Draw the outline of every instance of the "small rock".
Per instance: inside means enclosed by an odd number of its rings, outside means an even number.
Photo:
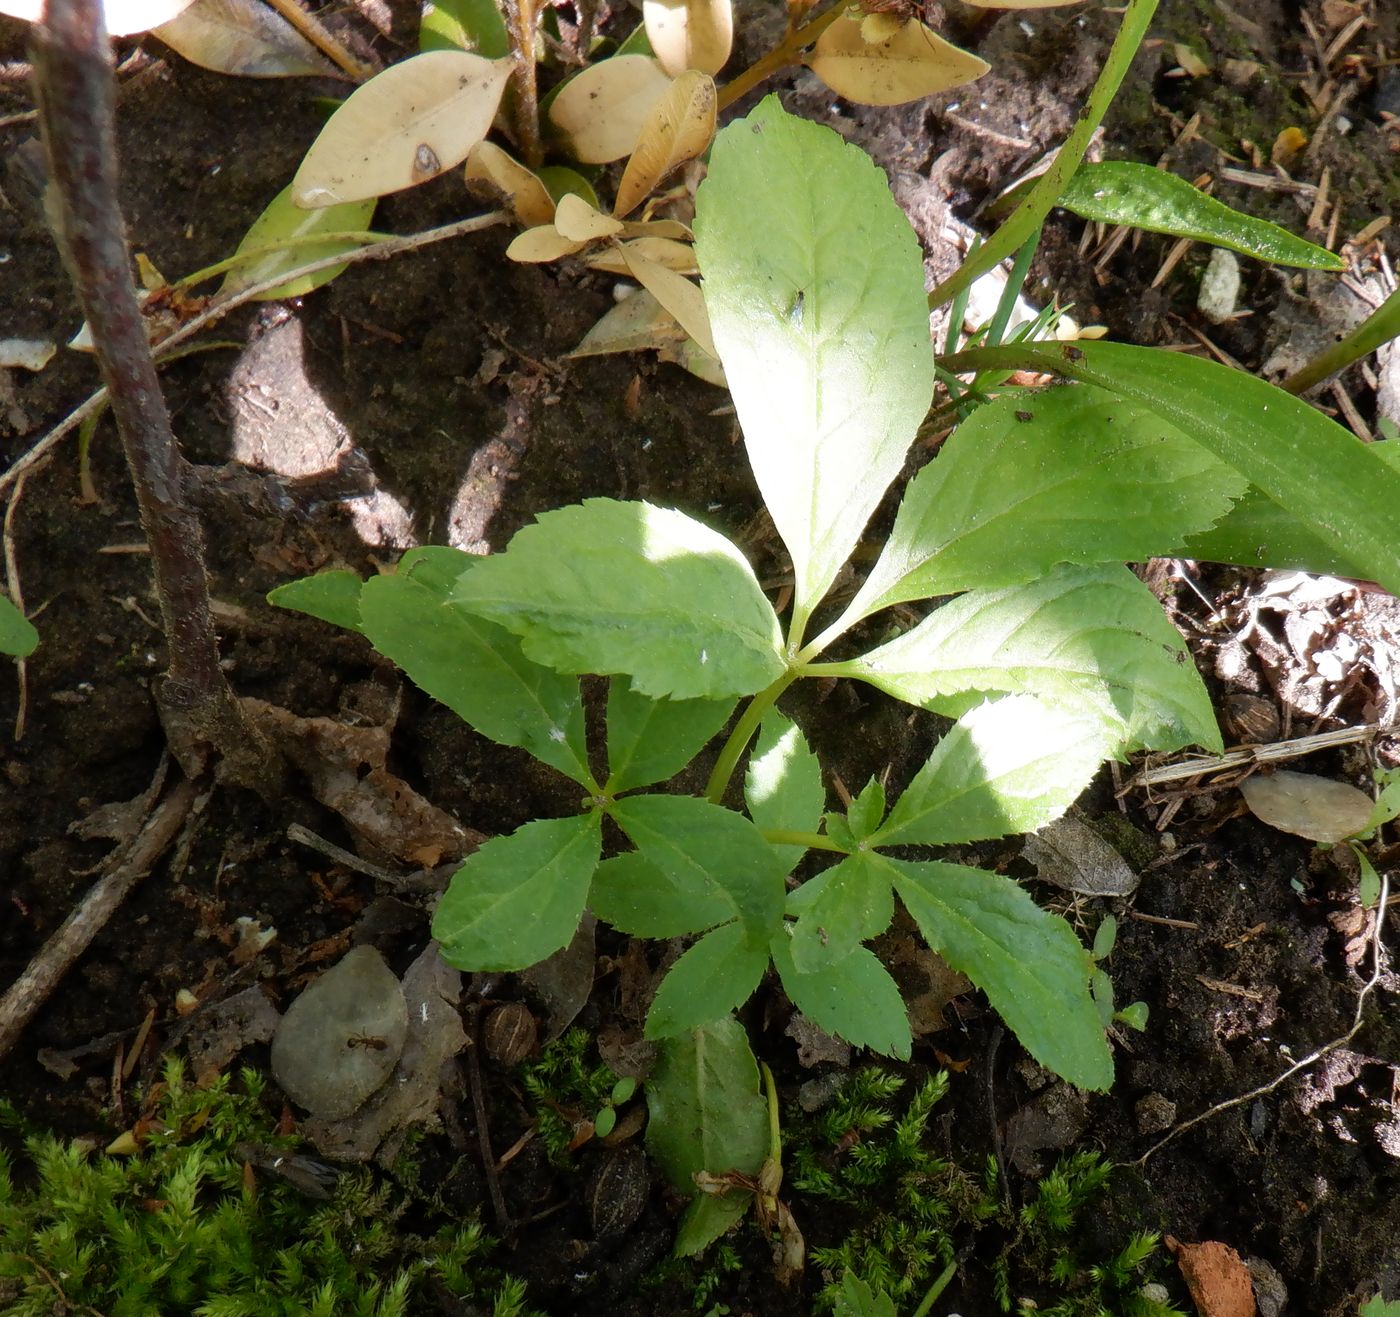
[[[1234,316],[1240,288],[1240,274],[1238,258],[1226,248],[1214,248],[1202,277],[1196,307],[1213,324],[1223,324]]]
[[[495,1007],[486,1018],[482,1032],[483,1047],[490,1058],[504,1067],[514,1068],[534,1053],[538,1041],[538,1027],[533,1015],[527,1007],[517,1002],[508,1002]]]
[[[1287,1303],[1288,1290],[1280,1274],[1267,1262],[1259,1258],[1247,1257],[1245,1262],[1251,1277],[1259,1317],[1279,1317]]]
[[[377,950],[366,946],[356,947],[300,994],[284,1015],[272,1043],[271,1064],[274,1077],[290,1098],[316,1116],[337,1120],[353,1113],[391,1074],[402,1051],[407,1032],[407,1010],[402,987]]]
[[[587,1203],[595,1238],[600,1240],[612,1238],[622,1233],[637,1220],[646,1204],[650,1191],[645,1155],[636,1146],[624,1146],[609,1152],[599,1163],[590,1177],[587,1188]]]
[[[1137,1127],[1140,1134],[1155,1134],[1168,1128],[1176,1121],[1177,1111],[1176,1105],[1160,1093],[1153,1092],[1146,1095],[1135,1104],[1135,1115]]]
[[[1087,1121],[1087,1103],[1083,1094],[1066,1083],[1057,1082],[1011,1116],[1007,1122],[1005,1140],[1007,1152],[1013,1163],[1022,1173],[1035,1176],[1041,1173],[1043,1163],[1035,1154],[1043,1150],[1060,1150],[1077,1142],[1082,1135]]]

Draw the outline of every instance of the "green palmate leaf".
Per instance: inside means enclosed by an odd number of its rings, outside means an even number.
[[[752,942],[743,925],[735,921],[710,931],[679,958],[662,981],[646,1020],[646,1037],[653,1040],[671,1037],[724,1018],[752,995],[769,963],[768,946]]]
[[[814,833],[819,826],[825,802],[820,763],[808,746],[799,728],[775,709],[764,717],[748,764],[744,788],[749,814],[760,830]],[[801,860],[806,848],[798,845],[773,846],[789,871]]]
[[[0,652],[20,658],[26,657],[34,652],[39,642],[39,633],[7,597],[0,595]]]
[[[533,966],[568,944],[573,937],[586,902],[590,880],[601,851],[601,826],[598,814],[563,819],[534,821],[509,835],[490,839],[460,867],[435,910],[431,935],[440,942],[443,958],[456,969],[515,972]]]
[[[889,872],[873,862],[868,852],[858,852],[807,881],[787,896],[787,912],[798,917],[791,931],[790,953],[793,964],[801,974],[816,974],[846,957],[858,944],[885,932],[894,914]]]
[[[1358,573],[1400,593],[1400,537],[1394,533],[1395,508],[1400,507],[1400,469],[1391,466],[1351,433],[1304,402],[1263,381],[1214,362],[1163,351],[1103,342],[1085,342],[1063,345],[1010,345],[954,354],[941,363],[952,372],[1028,367],[1063,375],[1104,387],[1158,412],[1295,517],[1337,556],[1360,567]]]
[[[944,845],[1033,831],[1061,816],[1089,784],[1119,735],[1094,711],[1072,705],[1048,704],[1030,695],[1014,695],[969,711],[940,741],[930,757],[897,802],[884,826],[870,840],[872,845]]]
[[[1010,879],[975,869],[943,863],[912,863],[881,856],[879,861],[892,869],[895,889],[931,948],[980,987],[1023,1045],[1040,1062],[1079,1087],[1104,1091],[1112,1082],[1113,1068],[1103,1029],[1088,986],[1093,961],[1066,921],[1043,910]]]
[[[1108,753],[1115,755],[1137,748],[1173,749],[1194,743],[1218,751],[1222,745],[1207,694],[1182,641],[1147,588],[1124,567],[1057,567],[1035,582],[994,591],[971,591],[938,609],[914,629],[854,661],[818,665],[821,672],[862,679],[902,700],[954,716],[978,701],[977,693],[1020,692],[1097,711],[1120,731]]]
[[[507,631],[447,601],[412,574],[374,577],[362,589],[358,607],[364,632],[378,650],[398,664],[417,685],[451,709],[484,736],[503,744],[521,747],[589,789],[593,789],[587,762],[582,703],[577,681],[530,662],[521,651],[520,642]]]
[[[352,631],[363,633],[359,612],[359,599],[363,583],[356,573],[346,570],[334,570],[290,582],[269,592],[267,598],[269,603],[305,614]]]
[[[843,618],[850,622],[900,601],[1030,581],[1060,562],[1090,563],[1138,560],[1179,548],[1185,536],[1213,524],[1247,488],[1243,479],[1149,409],[1095,389],[1072,386],[1004,397],[978,409],[909,485],[880,559]]]
[[[311,210],[295,207],[290,183],[272,200],[246,233],[234,255],[249,257],[229,270],[219,291],[224,297],[315,261],[357,249],[365,243],[351,239],[309,242],[319,235],[365,231],[373,218],[377,197]],[[287,281],[258,296],[257,300],[277,300],[304,295],[336,278],[347,266],[337,265]]]
[[[719,1020],[661,1044],[656,1065],[644,1089],[648,1107],[647,1148],[672,1186],[683,1193],[696,1196],[695,1174],[704,1171],[717,1175],[732,1171],[755,1176],[766,1157],[769,1139],[767,1106],[760,1092],[758,1069],[743,1029],[733,1018]]]
[[[863,1046],[907,1061],[912,1041],[905,1005],[894,981],[871,950],[858,946],[842,959],[812,974],[803,974],[794,965],[786,932],[780,932],[771,943],[771,954],[787,995],[803,1013],[825,1030],[857,1046]]]
[[[467,609],[515,632],[528,658],[565,673],[631,674],[634,689],[654,697],[713,699],[754,693],[772,682],[785,668],[778,620],[742,554],[726,538],[683,513],[646,504],[599,499],[545,513],[515,536],[504,553],[484,559],[458,583],[454,598]]]
[[[740,814],[695,797],[647,795],[623,798],[614,805],[610,813],[648,863],[659,869],[680,892],[699,895],[718,888],[730,901],[730,914],[737,914],[753,943],[764,946],[781,920],[784,896],[783,869],[755,826]]]
[[[1251,566],[1297,569],[1353,577],[1365,578],[1369,574],[1366,567],[1323,541],[1305,522],[1252,487],[1214,528],[1188,538],[1182,552],[1193,558]],[[1367,454],[1400,471],[1400,441],[1379,441],[1366,446]]]
[[[671,938],[711,928],[735,917],[735,905],[727,893],[699,866],[672,865],[664,871],[638,852],[628,852],[600,863],[589,891],[589,905],[597,916],[621,931],[636,936]]]
[[[1197,189],[1184,179],[1144,164],[1116,161],[1081,165],[1056,203],[1086,219],[1113,225],[1122,225],[1203,241],[1278,265],[1333,271],[1345,270],[1342,258],[1272,223],[1242,214]]]
[[[1360,1317],[1400,1317],[1400,1300],[1392,1301],[1387,1301],[1378,1293],[1359,1308]]]
[[[851,836],[857,843],[875,832],[885,817],[886,801],[884,789],[879,780],[872,777],[858,797],[853,800],[847,810],[847,821]]]
[[[715,141],[708,177],[697,195],[696,247],[713,334],[744,433],[748,454],[764,500],[795,564],[794,626],[798,630],[830,585],[902,462],[931,399],[934,380],[920,248],[879,167],[829,129],[789,116],[771,96],[746,118],[729,125]]]
[[[481,556],[445,546],[430,545],[409,549],[400,559],[397,569],[398,574],[408,576],[431,591],[441,602],[448,603],[459,578],[482,561]]]
[[[668,779],[681,770],[723,726],[735,706],[733,700],[655,700],[632,691],[626,682],[615,677],[610,683],[607,716],[607,739],[610,775],[604,789],[614,794]]]

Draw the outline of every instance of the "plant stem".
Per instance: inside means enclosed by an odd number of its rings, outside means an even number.
[[[1280,387],[1290,393],[1299,396],[1396,337],[1400,335],[1400,289],[1397,289],[1369,316],[1338,342],[1328,347],[1292,375],[1281,382]]]
[[[845,0],[840,0],[832,8],[787,34],[775,48],[737,76],[720,90],[717,105],[718,110],[725,109],[764,81],[795,61],[803,49],[814,42],[847,8]]]
[[[789,670],[768,687],[754,696],[744,711],[722,749],[706,785],[706,798],[717,805],[721,802],[740,757],[760,725],[762,718],[786,689],[802,672]]]
[[[1129,0],[1124,18],[1100,74],[1071,133],[1047,171],[1041,175],[1014,212],[977,252],[968,256],[958,271],[933,289],[928,298],[930,310],[944,303],[1024,245],[1044,220],[1079,165],[1131,65],[1157,7],[1158,0]]]
[[[543,165],[544,155],[540,132],[537,69],[535,57],[535,44],[538,10],[535,0],[504,0],[503,4],[509,28],[516,61],[516,82],[512,116],[518,145],[525,165],[534,172]]]
[[[350,79],[361,83],[373,77],[376,70],[351,54],[334,35],[327,30],[319,19],[301,8],[296,0],[268,0],[269,4],[297,31],[341,69]]]
[[[956,1273],[957,1265],[955,1261],[950,1263],[934,1282],[917,1309],[913,1312],[912,1317],[925,1317],[934,1303],[942,1293]]]
[[[365,245],[391,240],[398,235],[370,230],[355,231],[339,231],[322,234],[293,235],[259,248],[236,252],[232,255],[170,282],[172,288],[183,289],[193,287],[237,267],[253,263],[267,256],[330,243],[349,242]]]
[[[209,601],[200,525],[183,497],[185,465],[177,450],[133,286],[117,196],[113,77],[100,0],[49,0],[43,24],[33,27],[33,66],[42,127],[60,210],[60,238],[91,335],[131,473],[151,557],[169,654],[169,667],[155,694],[173,754],[192,780],[204,773],[211,749],[223,755],[226,772],[242,784],[270,789],[277,774],[272,754],[244,718],[221,669]]]

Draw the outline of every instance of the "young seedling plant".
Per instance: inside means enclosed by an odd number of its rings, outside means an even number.
[[[352,626],[485,736],[526,750],[580,786],[578,814],[536,821],[488,843],[462,866],[436,912],[433,929],[448,960],[466,970],[520,970],[567,945],[586,906],[625,934],[696,939],[662,982],[646,1023],[651,1038],[673,1038],[741,1006],[773,965],[792,1001],[823,1027],[859,1045],[907,1058],[912,1038],[898,988],[866,944],[890,924],[898,895],[930,945],[983,989],[1034,1057],[1078,1085],[1101,1090],[1113,1073],[1102,1020],[1090,990],[1094,961],[1071,929],[1004,876],[933,858],[923,850],[1033,830],[1063,813],[1106,760],[1136,749],[1220,745],[1206,692],[1158,603],[1121,562],[1171,549],[1224,515],[1246,481],[1144,406],[1085,385],[1001,398],[974,413],[908,486],[876,565],[849,602],[824,602],[877,505],[900,473],[935,386],[919,246],[876,166],[827,129],[788,116],[773,98],[720,134],[695,221],[706,303],[760,491],[794,564],[792,609],[780,619],[738,547],[682,510],[602,498],[544,513],[500,554],[478,559],[439,546],[411,551],[395,573],[365,581],[337,573],[282,587],[273,600]],[[872,780],[846,810],[828,810],[821,769],[799,729],[775,705],[796,680],[849,678],[957,720],[896,800]],[[912,629],[868,650],[849,644],[855,626],[892,605],[953,595]],[[591,770],[579,674],[608,675],[606,775]],[[702,798],[657,792],[731,723]],[[791,891],[785,880],[813,850],[833,863]],[[626,836],[631,849],[603,857],[604,819]],[[742,812],[724,803],[746,751]]]
[[[740,1007],[773,966],[791,1000],[821,1026],[857,1045],[907,1058],[912,1036],[896,984],[866,944],[889,926],[898,896],[932,948],[979,986],[1034,1057],[1076,1085],[1102,1090],[1113,1076],[1091,956],[1065,921],[1044,911],[1009,877],[930,857],[927,850],[1034,830],[1064,813],[1105,761],[1138,750],[1221,745],[1207,695],[1179,637],[1125,562],[1172,551],[1211,529],[1218,542],[1257,529],[1256,514],[1235,532],[1226,514],[1256,480],[1278,511],[1383,579],[1396,580],[1395,548],[1305,495],[1333,461],[1352,462],[1353,499],[1396,474],[1333,424],[1276,389],[1207,362],[1109,344],[989,348],[961,355],[994,366],[1016,354],[1094,382],[1007,393],[974,411],[908,484],[874,566],[849,600],[831,602],[832,586],[904,462],[933,395],[934,374],[919,244],[874,163],[829,130],[788,116],[773,97],[719,134],[694,225],[706,306],[760,492],[793,563],[792,607],[780,619],[740,550],[721,533],[680,509],[600,498],[545,513],[486,559],[435,546],[409,552],[393,575],[327,574],[281,588],[272,599],[354,628],[484,736],[526,750],[579,785],[579,813],[532,822],[471,855],[439,904],[432,928],[449,962],[466,970],[514,971],[535,964],[569,943],[584,908],[631,936],[696,939],[663,980],[646,1022],[650,1038],[674,1038]],[[844,810],[828,810],[821,766],[777,701],[796,680],[835,677],[861,681],[913,706],[957,719],[895,800],[873,779]],[[913,628],[867,650],[853,641],[856,625],[892,606],[947,597]],[[592,772],[579,675],[607,675],[606,774]],[[658,791],[727,728],[703,798]],[[1291,445],[1292,465],[1279,471],[1279,426],[1301,426],[1322,452]],[[798,886],[786,881],[812,851],[832,862]],[[604,857],[604,819],[614,823],[631,848]],[[1263,389],[1277,414],[1235,421]],[[746,752],[742,810],[725,803]]]
[[[907,1058],[912,1034],[896,984],[867,945],[890,925],[898,896],[931,947],[980,987],[1032,1056],[1077,1086],[1103,1090],[1113,1077],[1105,1031],[1115,1012],[1088,948],[1009,877],[933,857],[929,850],[1034,830],[1063,814],[1106,761],[1139,750],[1221,745],[1208,697],[1182,642],[1145,586],[1122,564],[1209,539],[1224,561],[1322,554],[1382,583],[1400,584],[1400,555],[1373,515],[1400,482],[1392,464],[1283,391],[1207,361],[1108,343],[991,345],[942,359],[944,366],[999,381],[1026,364],[1078,382],[1003,394],[976,408],[904,488],[889,534],[852,598],[833,597],[833,585],[907,458],[932,399],[935,375],[919,245],[875,164],[828,129],[788,116],[773,97],[718,134],[694,227],[708,323],[733,396],[757,486],[793,564],[791,607],[780,618],[741,551],[720,532],[678,508],[600,498],[544,513],[493,557],[425,546],[366,583],[339,571],[278,589],[272,600],[360,631],[419,685],[489,739],[525,750],[578,785],[579,810],[488,841],[456,874],[432,921],[445,958],[463,970],[514,971],[537,963],[569,943],[585,908],[630,936],[695,939],[661,982],[645,1026],[688,1077],[705,1170],[757,1172],[763,1133],[757,1108],[740,1133],[753,1147],[736,1157],[706,1067],[723,1054],[734,1068],[735,1092],[757,1097],[746,1046],[709,1048],[772,967],[791,1001],[821,1026],[859,1046]],[[829,809],[821,765],[777,702],[797,680],[849,678],[956,721],[893,800],[874,779],[843,809]],[[945,599],[914,627],[870,647],[860,624],[892,607]],[[604,748],[587,744],[580,675],[608,676]],[[658,790],[722,735],[703,798]],[[605,819],[627,840],[620,853],[604,855]],[[830,862],[799,884],[791,876],[811,855]],[[729,804],[743,763],[742,809]]]

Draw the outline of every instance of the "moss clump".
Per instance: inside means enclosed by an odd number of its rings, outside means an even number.
[[[542,1049],[540,1055],[520,1068],[521,1083],[532,1105],[537,1131],[551,1164],[563,1170],[572,1167],[571,1151],[577,1139],[591,1135],[593,1121],[610,1100],[619,1077],[604,1064],[588,1059],[594,1043],[589,1032],[575,1027]]]
[[[15,1158],[0,1146],[0,1311],[15,1317],[48,1317],[55,1312],[101,1312],[110,1317],[279,1317],[392,1317],[424,1310],[420,1295],[427,1289],[489,1303],[495,1317],[523,1317],[524,1286],[484,1266],[489,1244],[475,1223],[445,1223],[428,1237],[403,1231],[400,1220],[412,1203],[397,1187],[361,1171],[341,1174],[295,1154],[291,1140],[276,1140],[261,1102],[262,1080],[245,1070],[236,1092],[225,1075],[202,1091],[185,1084],[179,1064],[173,1060],[148,1104],[147,1133],[141,1152],[125,1158],[92,1153],[80,1144],[26,1131],[12,1108],[0,1105],[0,1126],[18,1135]],[[299,1185],[277,1175],[257,1182],[244,1171],[249,1160],[271,1165],[280,1159]]]
[[[918,1086],[900,1112],[896,1107],[904,1079],[874,1067],[852,1075],[829,1108],[815,1117],[793,1119],[787,1138],[795,1209],[801,1219],[804,1197],[847,1208],[846,1232],[835,1245],[811,1242],[810,1258],[825,1277],[816,1310],[842,1312],[842,1281],[849,1272],[892,1301],[897,1312],[910,1312],[937,1275],[958,1255],[963,1295],[990,1290],[1001,1311],[1033,1309],[1057,1317],[1182,1317],[1179,1310],[1143,1291],[1159,1242],[1155,1232],[1135,1231],[1106,1258],[1082,1239],[1092,1233],[1085,1209],[1103,1194],[1113,1168],[1094,1151],[1066,1156],[1037,1186],[1019,1209],[1001,1200],[996,1163],[991,1159],[975,1174],[933,1154],[928,1147],[928,1120],[949,1086],[941,1071]],[[968,1251],[967,1236],[986,1231],[985,1245]]]

